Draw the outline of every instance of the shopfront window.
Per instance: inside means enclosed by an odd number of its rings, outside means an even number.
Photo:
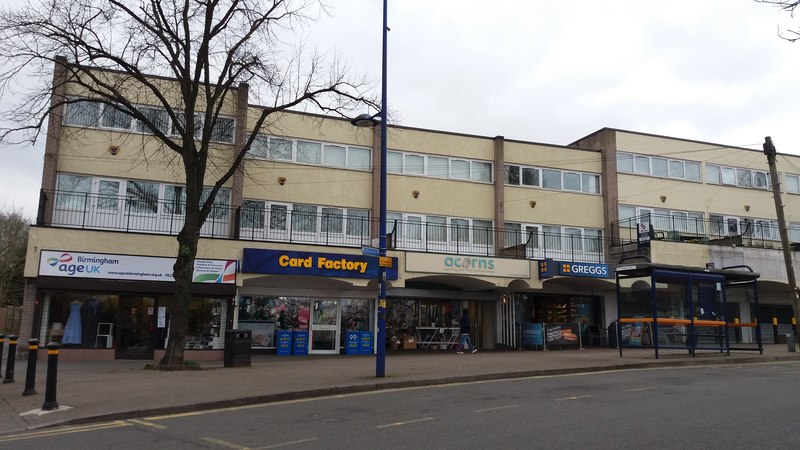
[[[310,314],[310,299],[302,297],[266,296],[240,296],[238,306],[239,313],[238,320],[238,328],[252,330],[253,348],[276,348],[275,331],[280,330],[308,330]]]
[[[66,348],[112,348],[114,344],[113,331],[118,315],[118,296],[112,295],[98,295],[75,293],[53,293],[50,297],[45,337],[48,341],[59,342]]]

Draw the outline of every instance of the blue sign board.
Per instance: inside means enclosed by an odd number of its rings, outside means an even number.
[[[290,355],[292,350],[292,331],[288,330],[280,330],[276,332],[277,336],[276,353],[278,355]]]
[[[551,278],[555,275],[577,277],[604,278],[609,278],[610,272],[608,264],[601,264],[580,262],[558,261],[550,259],[546,259],[538,261],[539,269],[539,278],[544,279]]]
[[[544,346],[543,329],[543,323],[531,323],[523,322],[521,325],[521,330],[522,334],[521,343],[523,347],[532,346]]]
[[[379,258],[361,255],[321,253],[246,248],[243,250],[242,273],[249,273],[316,276],[351,278],[377,278],[379,271]],[[384,269],[388,280],[398,280],[398,265],[397,258],[392,258],[392,267]]]
[[[372,332],[368,331],[361,331],[360,334],[360,354],[372,354],[373,352],[372,348],[373,340],[373,336]]]
[[[360,331],[347,331],[345,335],[346,341],[345,353],[348,355],[355,355],[360,354]]]
[[[543,260],[538,260],[538,267],[539,279],[545,279],[554,277],[554,272],[555,262],[551,259],[547,259]]]
[[[295,330],[294,333],[294,338],[293,355],[308,355],[308,346],[309,332],[305,330]]]
[[[376,258],[380,256],[380,249],[375,247],[368,247],[366,246],[361,248],[362,254],[366,256],[372,257],[376,257]]]

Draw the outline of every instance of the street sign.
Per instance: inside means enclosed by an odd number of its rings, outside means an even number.
[[[372,247],[364,246],[361,249],[362,255],[372,257],[379,257],[380,255],[380,249],[376,247]]]

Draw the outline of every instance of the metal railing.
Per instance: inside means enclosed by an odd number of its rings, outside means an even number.
[[[746,218],[725,217],[709,219],[678,217],[668,215],[646,214],[639,216],[614,222],[610,226],[615,245],[624,245],[639,241],[641,234],[646,234],[648,240],[658,240],[715,245],[736,245],[748,247],[769,248],[781,249],[781,244],[779,230],[777,226],[766,220],[757,220]],[[790,230],[790,236],[798,239],[789,239],[800,241],[800,230]]]
[[[387,245],[389,249],[418,252],[445,253],[464,255],[497,256],[525,259],[551,259],[602,263],[606,261],[605,250],[608,244],[605,238],[541,232],[524,233],[517,230],[412,221],[395,220],[387,223]],[[372,233],[378,229],[376,218],[343,214],[325,214],[294,211],[281,205],[273,207],[237,207],[215,206],[199,233],[204,237],[317,245],[354,247],[373,246],[376,238]],[[98,230],[177,235],[184,223],[185,204],[175,201],[82,193],[42,191],[37,225]],[[45,221],[47,207],[52,205],[52,220]],[[501,247],[496,246],[500,238],[505,244]]]

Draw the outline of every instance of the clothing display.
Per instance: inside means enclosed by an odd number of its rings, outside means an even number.
[[[78,301],[73,301],[70,305],[70,313],[67,321],[62,340],[62,344],[82,344],[82,338],[81,309],[82,303]]]

